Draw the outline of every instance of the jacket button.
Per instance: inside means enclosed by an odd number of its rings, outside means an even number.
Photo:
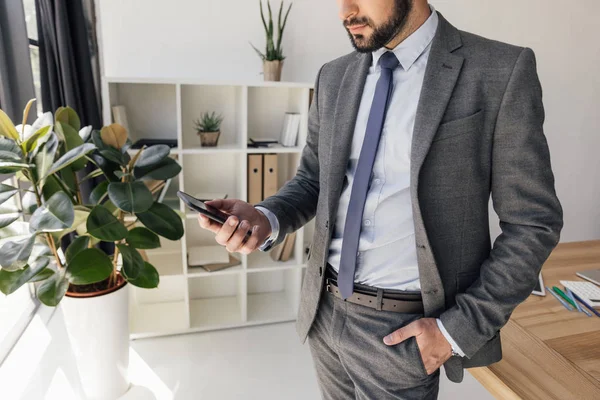
[[[328,228],[328,219],[325,224],[325,228]]]

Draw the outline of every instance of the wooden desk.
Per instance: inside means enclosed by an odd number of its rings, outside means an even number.
[[[488,367],[468,369],[470,373],[498,399],[521,399],[600,400],[600,318],[596,316],[588,317],[583,313],[567,311],[551,294],[542,297],[533,295],[515,309],[508,324],[501,331],[503,354],[503,360]],[[543,266],[542,273],[545,285],[549,287],[556,285],[562,288],[559,280],[583,280],[576,276],[574,272],[600,267],[600,240],[559,244]]]

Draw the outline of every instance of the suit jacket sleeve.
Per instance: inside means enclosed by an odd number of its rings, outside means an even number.
[[[313,100],[309,110],[307,143],[303,149],[299,166],[296,175],[283,186],[276,194],[255,205],[263,207],[274,213],[279,223],[279,233],[273,247],[282,242],[287,234],[295,231],[306,224],[315,216],[320,188],[319,175],[320,171],[318,153],[319,127],[318,91],[320,78],[324,65],[318,72],[314,88]]]
[[[515,307],[530,295],[538,280],[538,275],[542,266],[558,242],[563,223],[563,211],[555,191],[549,151],[543,128],[545,115],[542,102],[542,89],[537,75],[535,55],[531,49],[525,47],[519,55],[507,85],[497,118],[493,141],[491,189],[493,207],[499,218],[502,232],[495,241],[489,256],[481,265],[479,278],[463,293],[456,294],[456,305],[442,313],[440,319],[449,333],[468,357],[472,356],[506,324]]]

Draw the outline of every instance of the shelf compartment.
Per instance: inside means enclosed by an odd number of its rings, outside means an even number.
[[[301,148],[306,141],[306,137],[305,132],[307,124],[308,102],[309,92],[309,88],[285,87],[248,87],[248,137],[257,138],[280,138],[286,112],[292,112],[301,114],[301,121],[296,146]]]
[[[176,84],[142,83],[123,83],[109,83],[109,120],[113,122],[112,106],[121,105],[125,106],[129,128],[129,136],[134,143],[138,140],[143,138],[154,139],[177,139],[177,113]]]
[[[214,153],[210,154],[185,154],[183,157],[183,169],[188,172],[183,175],[183,190],[193,196],[200,192],[218,192],[227,193],[228,198],[239,198],[245,184],[245,176],[241,176],[241,172],[245,162],[246,154],[238,153]]]
[[[299,302],[300,287],[302,276],[302,269],[289,269],[276,271],[249,273],[247,276],[247,287],[248,291],[247,306],[248,323],[265,323],[292,320],[296,319]]]
[[[295,250],[294,252],[288,261],[275,261],[271,259],[270,252],[255,251],[247,256],[247,264],[249,272],[258,271],[263,271],[282,269],[299,268],[301,263],[300,262],[295,255]]]
[[[154,289],[144,289],[135,287],[131,284],[130,291],[130,325],[132,335],[144,335],[151,336],[181,332],[189,329],[188,320],[188,312],[185,301],[186,279],[184,276],[161,276],[158,288]]]
[[[183,149],[198,149],[210,151],[225,145],[228,148],[241,149],[245,148],[246,108],[246,96],[247,90],[244,86],[216,85],[205,85],[183,84],[181,88],[181,98]],[[200,139],[194,126],[194,121],[200,118],[203,112],[214,112],[224,117],[221,127],[221,131],[217,148],[201,147]]]
[[[201,277],[191,277],[188,279],[190,306],[190,324],[192,329],[200,329],[221,328],[241,325],[244,321],[245,299],[245,282],[243,273]]]
[[[153,265],[158,271],[160,276],[177,275],[184,275],[184,268],[181,250],[181,246],[178,251],[147,250],[145,250],[149,263]]]

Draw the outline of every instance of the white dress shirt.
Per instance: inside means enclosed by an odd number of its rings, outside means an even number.
[[[418,104],[432,41],[436,33],[439,19],[434,7],[430,6],[432,13],[424,24],[392,50],[401,64],[393,71],[393,90],[386,116],[367,194],[362,221],[355,273],[355,282],[375,287],[411,291],[420,291],[420,285],[410,188],[410,167],[412,138]],[[327,261],[339,272],[343,234],[355,172],[365,135],[370,111],[381,69],[378,63],[381,57],[388,49],[382,48],[372,53],[373,61],[367,76],[356,122],[346,174],[347,184],[342,190]],[[280,226],[273,213],[263,207],[256,207],[265,214],[271,223],[273,234],[269,237],[276,240]],[[464,355],[437,319],[440,330],[459,354]]]

